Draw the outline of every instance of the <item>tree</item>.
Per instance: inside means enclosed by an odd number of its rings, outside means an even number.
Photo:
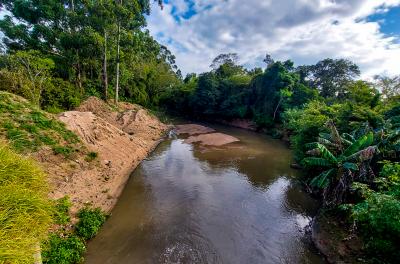
[[[373,146],[374,140],[374,135],[371,131],[356,140],[350,134],[344,134],[340,136],[336,128],[332,122],[328,122],[328,126],[331,130],[331,134],[321,133],[318,142],[312,143],[308,145],[311,149],[306,153],[316,157],[307,157],[301,162],[307,167],[316,167],[324,170],[320,174],[311,180],[311,185],[323,189],[323,199],[325,205],[337,205],[344,202],[345,196],[354,181],[371,182],[375,176],[370,166],[370,161],[377,152],[377,146]]]
[[[211,65],[209,66],[214,70],[216,70],[221,67],[220,66],[225,64],[230,66],[234,66],[237,65],[238,59],[238,54],[236,53],[229,53],[225,54],[221,54],[219,55],[213,60]]]
[[[303,80],[305,80],[310,86],[319,90],[321,95],[326,98],[335,96],[342,97],[345,93],[345,87],[353,80],[360,75],[360,71],[358,66],[352,62],[348,60],[342,59],[332,59],[328,58],[318,62],[317,64],[309,66],[301,66],[297,68]]]
[[[38,106],[41,100],[42,93],[51,78],[51,71],[54,67],[54,62],[49,58],[44,57],[39,51],[19,51],[14,54],[4,58],[5,62],[4,61],[5,67],[0,72],[1,86],[1,90],[9,91],[22,96],[26,98]]]
[[[115,82],[118,91],[122,82],[119,68],[124,68],[124,53],[139,53],[138,46],[154,49],[154,40],[148,46],[138,42],[150,40],[140,31],[145,25],[145,19],[144,15],[150,12],[150,0],[106,0],[98,1],[70,0],[58,1],[52,0],[48,1],[20,0],[16,1],[2,0],[2,6],[11,13],[0,20],[0,28],[4,34],[4,43],[9,51],[38,49],[45,55],[52,57],[56,64],[54,75],[68,81],[73,81],[81,90],[82,96],[86,87],[97,90],[101,87],[105,98],[107,98],[108,85]],[[113,74],[108,74],[109,64],[119,69]],[[143,39],[135,38],[134,35],[146,37]],[[162,1],[157,1],[162,7]],[[157,56],[151,51],[152,56]]]
[[[400,94],[400,76],[391,77],[385,76],[376,76],[374,77],[376,84],[377,88],[381,90],[382,94],[385,99],[388,99],[392,97],[399,96]]]
[[[265,62],[267,66],[268,67],[274,63],[274,60],[270,54],[266,54],[265,58],[263,60],[264,64]]]

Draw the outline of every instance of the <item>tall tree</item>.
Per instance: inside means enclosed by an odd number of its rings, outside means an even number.
[[[344,59],[332,59],[328,58],[318,62],[317,64],[309,66],[303,66],[297,67],[301,77],[312,87],[318,89],[322,97],[333,97],[337,96],[342,97],[345,93],[345,89],[348,84],[353,80],[360,75],[360,71],[358,66],[352,62],[348,60]]]

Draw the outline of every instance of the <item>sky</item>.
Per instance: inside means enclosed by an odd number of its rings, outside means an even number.
[[[325,58],[343,58],[351,60],[360,66],[365,78],[380,74],[392,76],[400,74],[400,0],[245,0],[164,0],[165,4],[162,10],[154,4],[151,14],[148,18],[148,30],[161,43],[169,48],[177,58],[176,62],[184,74],[194,72],[199,73],[211,70],[209,66],[214,57],[222,53],[238,53],[241,64],[249,68],[264,66],[262,60],[268,52],[276,60],[292,59],[296,65],[313,64]]]

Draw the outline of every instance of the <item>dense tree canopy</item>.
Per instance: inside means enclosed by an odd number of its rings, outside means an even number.
[[[141,0],[117,1],[110,0],[98,1],[8,1],[4,0],[0,3],[11,13],[0,20],[0,28],[4,34],[4,42],[8,53],[12,54],[17,51],[25,51],[34,50],[55,63],[55,67],[52,71],[52,76],[69,82],[78,88],[81,92],[81,96],[88,94],[101,95],[106,98],[111,94],[115,94],[117,86],[120,97],[125,99],[141,103],[148,106],[157,104],[159,95],[157,93],[171,84],[179,81],[179,73],[174,61],[174,57],[167,48],[157,43],[143,28],[146,24],[144,15],[150,13],[150,2]]]

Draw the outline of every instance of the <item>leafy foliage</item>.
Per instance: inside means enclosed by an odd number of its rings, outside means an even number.
[[[42,245],[42,253],[43,263],[50,264],[72,264],[79,263],[83,260],[83,255],[86,249],[84,242],[77,236],[72,234],[65,236],[60,235],[62,234],[51,234],[48,241]]]
[[[106,219],[106,215],[98,208],[94,209],[84,208],[78,212],[79,221],[76,226],[76,234],[82,238],[86,240],[88,240],[92,238],[96,235],[100,228],[102,226]]]
[[[370,182],[374,176],[371,172],[369,163],[377,151],[377,147],[372,145],[374,142],[374,136],[372,132],[362,136],[350,144],[347,148],[341,147],[347,143],[338,133],[334,125],[330,124],[331,133],[330,140],[325,137],[324,141],[326,146],[318,142],[307,145],[313,149],[306,153],[316,155],[320,158],[308,157],[303,160],[303,164],[308,167],[319,167],[325,170],[310,181],[311,185],[323,189],[324,205],[330,205],[332,204],[337,205],[343,203],[346,195],[350,188],[354,180]],[[336,157],[332,152],[337,153]]]

